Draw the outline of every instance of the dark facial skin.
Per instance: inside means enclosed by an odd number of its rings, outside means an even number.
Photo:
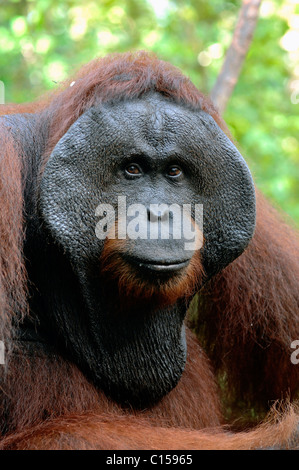
[[[138,203],[146,207],[146,221],[160,217],[149,206],[154,203],[175,204],[203,204],[204,224],[204,246],[201,252],[205,273],[204,282],[226,266],[244,251],[253,234],[255,222],[255,207],[254,188],[249,171],[241,155],[207,113],[186,109],[156,94],[150,94],[142,99],[94,107],[81,116],[57,144],[45,168],[41,183],[38,205],[39,221],[39,235],[35,234],[36,239],[26,242],[31,259],[31,275],[38,289],[34,292],[32,303],[33,310],[40,319],[39,328],[52,342],[58,342],[63,353],[76,362],[95,384],[121,403],[142,407],[157,401],[177,384],[185,365],[186,349],[183,321],[186,313],[186,302],[178,301],[175,305],[153,308],[154,303],[131,300],[132,310],[122,311],[117,291],[112,291],[107,276],[101,276],[100,261],[105,241],[96,237],[95,230],[100,217],[96,215],[96,209],[101,202],[116,208],[119,196],[126,196],[127,206]],[[194,250],[185,250],[185,238],[164,240],[160,238],[156,240],[126,240],[121,256],[128,267],[136,269],[141,280],[147,279],[160,284],[184,272],[194,254]]]

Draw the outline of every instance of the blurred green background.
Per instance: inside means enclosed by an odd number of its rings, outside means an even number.
[[[5,83],[5,102],[24,102],[34,100],[78,69],[80,65],[94,58],[111,52],[144,49],[153,51],[161,58],[181,68],[203,92],[210,93],[231,40],[241,1],[205,0],[105,0],[101,1],[91,0],[14,0],[6,1],[0,0],[0,79]],[[292,217],[299,227],[299,0],[263,0],[259,20],[252,43],[237,85],[227,107],[224,117],[232,133],[249,164],[257,184],[266,195]]]

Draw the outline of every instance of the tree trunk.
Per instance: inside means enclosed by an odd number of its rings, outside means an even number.
[[[228,50],[221,70],[211,93],[211,99],[221,114],[223,113],[230,97],[236,84],[245,58],[252,40],[253,35],[258,18],[259,8],[262,0],[243,0],[238,19],[231,44]]]

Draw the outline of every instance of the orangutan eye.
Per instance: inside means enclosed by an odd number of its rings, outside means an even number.
[[[171,177],[177,177],[182,175],[182,169],[177,166],[171,166],[168,170],[167,175]]]
[[[131,164],[126,167],[126,172],[130,175],[140,175],[142,172],[140,166],[136,164]]]

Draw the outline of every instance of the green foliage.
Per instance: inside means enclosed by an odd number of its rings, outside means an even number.
[[[81,65],[98,56],[117,51],[145,49],[154,51],[159,57],[172,63],[182,69],[202,91],[209,94],[215,81],[231,39],[241,2],[234,0],[227,2],[216,0],[209,2],[202,0],[104,0],[100,2],[93,0],[78,1],[74,0],[12,0],[8,2],[0,0],[0,78],[5,84],[6,102],[24,102],[36,99],[45,91],[55,87]],[[238,82],[224,116],[241,150],[249,162],[257,184],[271,200],[276,202],[299,223],[299,105],[291,102],[292,84],[299,80],[299,45],[291,44],[299,30],[299,12],[291,0],[264,0],[259,21],[251,47]],[[293,36],[285,36],[291,31]]]

